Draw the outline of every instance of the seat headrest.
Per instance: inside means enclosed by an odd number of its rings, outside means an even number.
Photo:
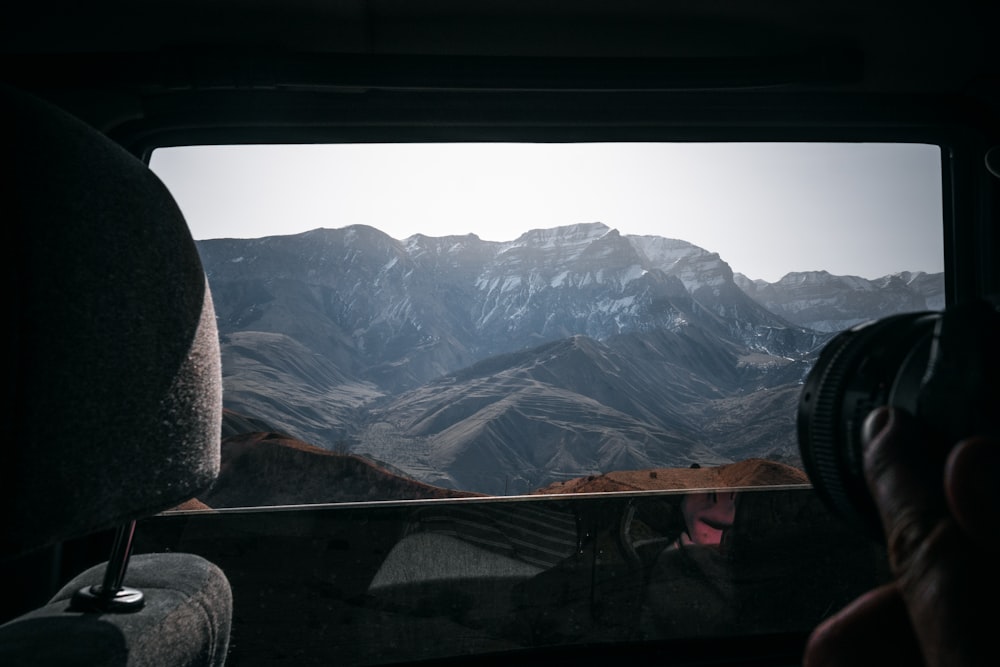
[[[221,427],[221,370],[214,310],[198,252],[182,214],[168,191],[146,165],[95,129],[35,97],[0,86],[3,148],[7,165],[3,215],[15,237],[8,245],[8,270],[16,291],[11,418],[15,429],[0,445],[8,499],[0,556],[14,555],[162,511],[206,490],[218,474]]]

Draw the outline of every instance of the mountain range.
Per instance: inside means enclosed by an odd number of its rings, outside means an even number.
[[[372,227],[356,226],[257,239],[217,239],[198,242],[215,303],[222,347],[225,407],[290,437],[327,450],[368,456],[423,483],[478,493],[522,493],[572,478],[618,470],[717,465],[754,457],[798,465],[793,421],[800,383],[820,348],[842,326],[896,312],[941,307],[942,274],[900,273],[873,281],[824,273],[790,274],[776,283],[753,281],[735,272],[716,254],[681,240],[622,234],[598,222],[530,231],[510,242],[483,241],[474,235],[394,239]]]
[[[825,332],[840,331],[865,321],[901,312],[944,309],[945,305],[943,273],[929,274],[922,272],[901,272],[870,280],[854,276],[834,276],[825,271],[790,272],[775,283],[749,279],[740,274],[733,275],[737,285],[752,298],[772,312],[797,325]]]

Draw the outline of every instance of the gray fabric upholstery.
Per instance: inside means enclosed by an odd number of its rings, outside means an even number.
[[[86,124],[35,98],[0,86],[1,146],[7,166],[4,187],[5,221],[14,226],[15,243],[8,245],[8,267],[15,264],[16,306],[12,431],[4,440],[2,458],[5,492],[9,494],[0,541],[0,558],[99,530],[175,506],[205,490],[218,475],[221,426],[221,371],[214,311],[200,259],[182,214],[166,188],[144,164]]]
[[[92,568],[72,580],[45,606],[0,627],[0,663],[6,667],[59,665],[89,667],[140,665],[152,667],[208,665],[219,666],[225,661],[230,629],[231,592],[226,577],[216,566],[198,556],[186,554],[158,554],[133,557],[125,585],[144,591],[145,605],[141,612],[113,615],[70,611],[70,600],[74,592],[82,587],[101,583],[103,566]]]
[[[0,200],[15,239],[5,247],[5,267],[15,284],[10,425],[2,446],[3,529],[0,533],[0,563],[19,563],[39,555],[46,547],[157,513],[192,498],[210,486],[218,475],[221,432],[221,369],[214,309],[196,246],[172,196],[143,163],[87,125],[36,98],[0,86],[0,146],[6,165]],[[222,571],[200,557],[186,554],[158,554],[133,557],[123,584],[143,591],[145,606],[129,613],[70,612],[69,600],[77,590],[103,582],[105,565],[94,567],[67,584],[48,604],[0,626],[0,665],[222,665],[226,658],[232,613],[231,586]]]

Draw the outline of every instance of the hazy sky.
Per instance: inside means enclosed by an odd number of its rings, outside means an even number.
[[[682,239],[719,254],[737,272],[774,282],[789,271],[818,270],[873,278],[901,270],[943,271],[942,212],[940,151],[937,146],[893,144],[704,144],[607,143],[595,144],[406,144],[192,147],[158,149],[150,165],[174,193],[196,239],[230,237],[251,238],[360,224],[371,225],[400,240],[418,232],[431,236],[474,233],[486,240],[509,241],[530,229],[599,221],[626,234],[649,234]]]

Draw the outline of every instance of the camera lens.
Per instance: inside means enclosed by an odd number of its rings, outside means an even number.
[[[895,315],[858,326],[838,334],[824,348],[805,381],[800,397],[797,421],[799,445],[803,463],[817,493],[835,513],[879,541],[883,537],[880,517],[867,488],[863,465],[861,429],[866,416],[877,407],[889,405],[905,411],[919,420],[921,430],[915,443],[929,471],[942,470],[951,446],[972,435],[1000,437],[1000,316],[999,308],[984,299],[950,307],[944,311]]]
[[[805,382],[800,397],[797,419],[798,437],[803,464],[816,492],[832,510],[848,522],[860,527],[875,538],[881,538],[881,522],[866,485],[862,462],[861,429],[864,419],[874,408],[884,405],[897,405],[915,414],[922,380],[927,370],[935,326],[942,315],[934,311],[892,316],[857,326],[840,333],[825,346]]]

